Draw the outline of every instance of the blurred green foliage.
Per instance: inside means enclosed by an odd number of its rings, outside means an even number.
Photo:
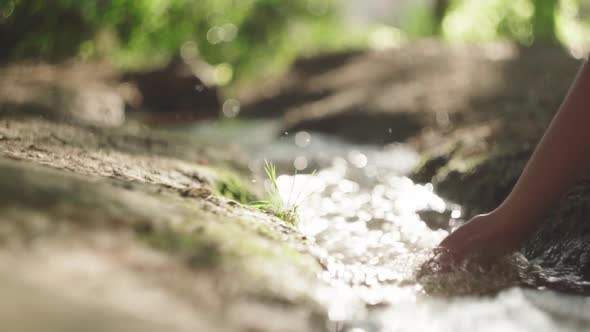
[[[51,0],[0,0],[0,60],[36,58],[52,61],[74,56],[85,58],[107,57],[123,67],[139,68],[164,62],[180,52],[185,57],[197,59],[213,66],[215,79],[222,84],[274,71],[285,67],[296,57],[302,54],[362,47],[384,48],[397,46],[405,40],[430,36],[436,36],[451,41],[486,41],[500,39],[514,40],[524,45],[560,41],[582,53],[590,34],[589,21],[581,19],[590,9],[589,0],[440,0],[415,2],[403,16],[404,20],[393,25],[382,24],[375,26],[352,27],[343,23],[346,19],[341,13],[347,2],[343,0]]]
[[[572,0],[561,0],[555,22],[556,28],[556,33],[559,40],[569,48],[573,55],[577,57],[585,57],[590,49],[590,1]]]
[[[125,66],[139,67],[145,64],[164,60],[175,54],[184,46],[187,55],[197,57],[213,65],[223,64],[225,76],[240,76],[275,63],[271,59],[283,59],[301,48],[310,39],[304,34],[335,25],[335,19],[333,1],[318,0],[68,0],[1,0],[0,5],[0,59],[19,59],[25,57],[37,57],[49,60],[57,60],[76,55],[84,57],[109,56]],[[322,26],[322,20],[330,23]]]
[[[556,31],[555,19],[559,1],[557,0],[536,0],[532,1],[534,8],[531,21],[532,29],[532,34],[536,40],[546,41],[552,42],[557,40]]]
[[[450,5],[441,24],[441,33],[444,38],[451,41],[483,41],[501,39],[513,40],[523,45],[528,46],[534,44],[553,44],[560,42],[571,49],[581,48],[583,44],[588,47],[590,31],[588,24],[588,8],[590,8],[590,2],[586,0],[489,0],[485,1],[475,0],[450,0]]]
[[[411,38],[418,38],[432,36],[438,34],[437,28],[436,15],[435,9],[424,3],[419,3],[410,7],[405,15],[405,18],[402,23],[402,30]]]
[[[560,43],[570,50],[575,57],[584,57],[590,49],[590,0],[434,0],[426,2],[417,2],[411,6],[398,26],[406,39],[429,37],[440,38],[450,42],[483,42],[499,40],[507,40],[514,41],[524,46],[530,46],[534,44],[556,44]]]
[[[514,40],[526,45],[530,45],[534,40],[532,21],[536,10],[532,0],[494,0],[484,1],[462,0],[456,0],[451,3],[451,6],[443,21],[441,30],[445,37],[451,40],[465,40],[469,41],[488,40],[503,38]]]

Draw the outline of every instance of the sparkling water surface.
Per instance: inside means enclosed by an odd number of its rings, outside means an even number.
[[[505,266],[476,275],[462,275],[451,282],[443,277],[429,278],[430,288],[452,294],[461,289],[469,289],[460,296],[446,296],[429,292],[427,283],[418,280],[415,273],[430,256],[432,250],[449,232],[444,229],[431,228],[419,217],[419,211],[431,210],[451,217],[451,222],[461,219],[461,208],[437,196],[431,184],[416,184],[406,176],[420,161],[418,153],[405,145],[393,144],[384,147],[352,144],[336,138],[309,132],[285,133],[280,131],[281,124],[277,121],[241,121],[226,123],[205,123],[188,129],[202,142],[224,143],[238,146],[240,150],[247,151],[252,160],[250,167],[254,173],[262,174],[264,160],[272,161],[283,173],[277,181],[282,199],[287,206],[297,207],[300,231],[316,242],[319,248],[316,254],[326,269],[322,276],[328,286],[318,290],[318,299],[328,308],[330,319],[334,321],[334,330],[356,332],[385,331],[590,331],[590,298],[540,289],[511,286],[520,270],[529,263],[520,255]],[[500,291],[483,296],[476,290],[492,288],[491,284],[497,284]]]

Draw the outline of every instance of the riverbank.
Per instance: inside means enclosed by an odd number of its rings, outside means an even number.
[[[309,253],[310,244],[291,224],[235,201],[253,199],[250,180],[230,169],[229,163],[238,163],[239,158],[226,159],[226,154],[174,138],[128,127],[113,129],[83,127],[28,118],[3,118],[0,122],[0,183],[2,229],[1,234],[2,278],[16,283],[20,292],[56,305],[50,310],[26,297],[3,297],[3,307],[14,301],[40,315],[30,321],[6,319],[15,328],[63,327],[63,331],[73,330],[90,320],[96,331],[131,326],[135,329],[155,331],[164,326],[171,331],[244,331],[248,330],[275,331],[322,330],[323,313],[316,301],[314,289],[317,285],[315,275],[322,267]],[[254,318],[261,310],[266,315],[264,322]],[[69,311],[68,317],[54,314]]]

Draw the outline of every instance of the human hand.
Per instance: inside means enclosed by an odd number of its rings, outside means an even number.
[[[461,265],[468,260],[473,260],[480,263],[487,263],[518,249],[526,237],[528,233],[524,223],[520,223],[503,216],[497,212],[493,212],[489,214],[478,215],[446,237],[434,251],[434,257],[423,266],[422,270],[433,272],[447,271],[454,266]]]
[[[504,255],[518,249],[524,238],[522,228],[518,223],[498,215],[497,213],[490,213],[476,216],[445,238],[438,246],[453,255],[456,259],[461,260],[470,257],[477,257],[491,259]]]

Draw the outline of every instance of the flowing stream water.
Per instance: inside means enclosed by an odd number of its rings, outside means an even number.
[[[251,158],[251,170],[261,173],[265,158],[288,172],[278,178],[279,190],[286,205],[297,206],[300,231],[317,243],[319,250],[316,254],[326,268],[322,277],[329,286],[318,291],[318,297],[327,308],[333,331],[367,332],[374,331],[590,331],[590,298],[551,291],[540,287],[520,287],[516,279],[528,263],[517,253],[498,268],[482,271],[478,274],[427,278],[420,280],[415,273],[430,256],[433,248],[448,234],[448,227],[430,226],[420,218],[419,211],[430,211],[450,216],[451,224],[461,220],[461,208],[437,196],[430,184],[416,184],[406,176],[420,161],[418,153],[405,145],[395,144],[383,147],[354,145],[333,137],[308,132],[280,133],[280,123],[273,121],[203,123],[190,129],[202,142],[238,144]],[[487,292],[494,295],[472,295]]]

